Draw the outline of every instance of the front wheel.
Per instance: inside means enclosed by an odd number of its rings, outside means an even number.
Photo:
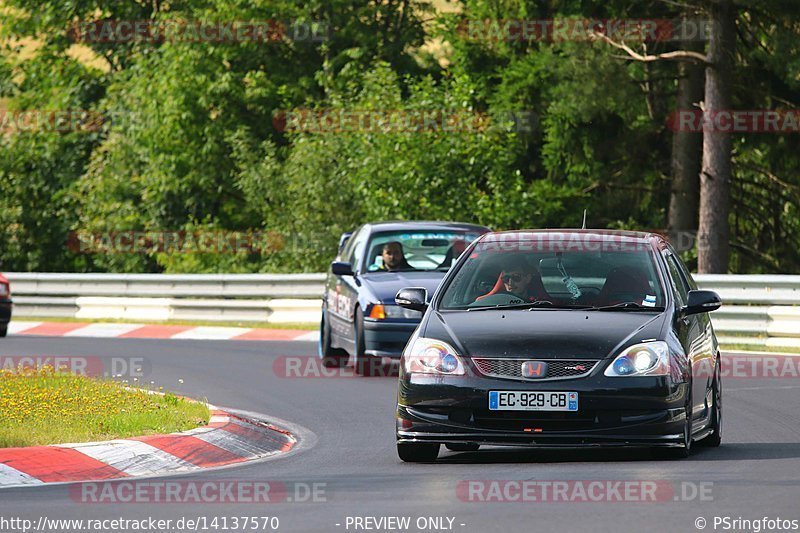
[[[318,354],[322,361],[323,366],[330,368],[336,368],[346,365],[348,358],[347,352],[343,349],[331,347],[331,330],[326,311],[323,309],[320,325],[320,336]]]
[[[712,387],[712,418],[711,425],[712,433],[701,441],[697,443],[708,447],[720,447],[722,439],[722,386],[719,363],[715,370],[715,375]]]
[[[6,337],[8,332],[8,325],[6,324],[7,325],[0,326],[0,338]]]
[[[377,369],[375,364],[379,361],[375,358],[366,354],[365,340],[364,335],[364,321],[363,312],[360,307],[357,307],[355,313],[355,340],[354,367],[355,373],[360,376],[370,376],[375,375]]]
[[[405,462],[421,463],[428,462],[434,462],[438,456],[440,445],[435,443],[397,443],[397,449],[398,455],[401,460]]]

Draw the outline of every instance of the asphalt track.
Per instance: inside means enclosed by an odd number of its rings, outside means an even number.
[[[797,378],[728,380],[724,387],[724,441],[721,449],[697,448],[688,460],[656,460],[647,451],[603,451],[494,449],[475,453],[442,452],[437,464],[404,464],[396,457],[394,437],[395,378],[287,378],[276,375],[272,363],[279,356],[314,355],[317,346],[309,342],[170,341],[26,337],[13,337],[0,340],[0,355],[51,355],[120,357],[146,357],[150,374],[145,381],[196,397],[206,397],[216,405],[258,412],[288,420],[310,430],[298,452],[277,460],[176,478],[182,481],[212,481],[320,483],[324,501],[259,504],[81,503],[66,485],[0,489],[0,519],[79,519],[152,518],[170,519],[206,517],[207,531],[222,530],[221,518],[228,517],[228,532],[234,530],[231,517],[278,516],[280,531],[448,531],[441,528],[417,528],[419,517],[453,517],[452,532],[584,531],[697,531],[696,519],[705,518],[707,531],[742,531],[750,529],[714,525],[714,517],[800,520],[800,382]],[[671,484],[677,494],[657,502],[581,501],[557,502],[470,502],[460,499],[457,489],[464,480],[630,480]],[[348,517],[411,517],[410,529],[356,529]],[[22,531],[7,522],[2,531]],[[209,527],[216,516],[218,528]]]

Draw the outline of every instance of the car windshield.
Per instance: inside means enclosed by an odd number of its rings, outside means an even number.
[[[440,301],[440,309],[464,309],[471,310],[500,308],[535,309],[557,308],[632,311],[653,311],[663,309],[665,298],[652,251],[649,244],[629,239],[593,240],[581,235],[580,241],[566,243],[564,239],[544,238],[536,234],[530,238],[517,238],[511,243],[498,242],[500,234],[478,244],[447,286]]]
[[[478,232],[440,231],[406,231],[375,233],[367,245],[366,270],[370,272],[408,271],[424,271],[447,270],[469,244],[480,236]]]

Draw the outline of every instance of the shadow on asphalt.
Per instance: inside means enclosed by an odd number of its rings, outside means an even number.
[[[362,364],[362,377],[367,378],[390,378],[397,379],[399,376],[399,370],[400,368],[399,361],[386,362],[376,359],[368,359],[366,364]],[[348,366],[348,370],[353,371],[356,369],[352,366]]]
[[[718,448],[697,448],[691,457],[698,457],[705,461],[726,461],[759,460],[786,459],[800,458],[800,442],[762,443],[724,443]]]
[[[477,452],[451,452],[442,448],[442,453],[436,463],[445,464],[471,464],[538,463],[595,462],[611,462],[662,461],[667,462],[701,460],[738,460],[752,458],[751,456],[739,454],[735,456],[721,457],[725,452],[725,444],[720,448],[708,448],[695,446],[689,459],[677,459],[665,458],[654,453],[650,450],[642,448],[591,448],[583,449],[567,448],[557,449],[501,448],[487,448]],[[795,444],[795,453],[786,457],[795,457],[800,456],[800,444]],[[748,445],[729,445],[739,447]],[[764,459],[773,457],[764,455]]]
[[[444,449],[436,463],[465,464],[540,463],[589,462],[681,461],[730,461],[788,459],[800,458],[800,443],[794,442],[779,443],[724,443],[719,449],[695,445],[689,459],[666,459],[653,454],[650,450],[633,448],[629,449],[614,448],[610,449],[542,449],[538,450],[522,448],[487,448],[478,452],[451,452]]]
[[[447,455],[441,454],[436,463],[449,464],[463,464],[542,463],[589,462],[610,462],[653,461],[653,455],[646,449],[540,449],[514,448],[494,449],[489,448],[476,452],[455,453],[447,451]]]

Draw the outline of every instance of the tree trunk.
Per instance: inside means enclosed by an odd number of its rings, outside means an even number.
[[[703,273],[727,273],[730,253],[729,238],[730,185],[732,175],[731,153],[732,141],[730,133],[714,130],[713,119],[704,124],[702,169],[701,177],[698,243],[698,272]],[[713,117],[715,112],[731,109],[731,82],[735,49],[735,11],[731,0],[710,0],[712,29],[710,37],[708,59],[710,65],[706,68],[705,97],[704,101],[706,117]]]
[[[691,248],[693,243],[692,234],[696,233],[698,222],[699,196],[703,135],[699,132],[683,131],[676,127],[672,141],[671,167],[672,181],[668,217],[668,232],[673,246],[680,250]],[[703,67],[693,62],[680,62],[678,66],[679,77],[676,102],[678,112],[685,110],[696,110],[698,104],[703,98]],[[695,45],[686,47],[702,53],[702,42]]]

